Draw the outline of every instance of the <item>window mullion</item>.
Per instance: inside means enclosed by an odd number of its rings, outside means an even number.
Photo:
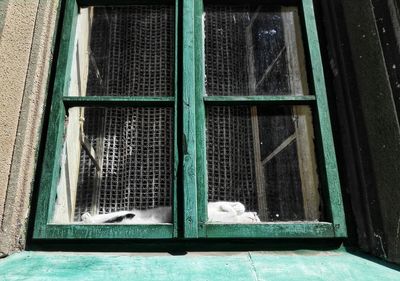
[[[197,205],[199,229],[199,237],[204,237],[206,233],[204,226],[207,220],[207,193],[208,188],[207,183],[206,148],[206,136],[205,127],[206,123],[205,108],[205,102],[204,98],[205,90],[204,79],[205,75],[204,66],[204,58],[203,17],[203,1],[195,1],[194,13],[195,25],[195,59],[196,63],[195,65],[196,79],[195,83],[196,87],[195,91],[196,99],[196,148],[197,192]]]
[[[182,101],[183,137],[182,141],[183,177],[183,192],[184,200],[183,204],[184,210],[184,221],[183,225],[185,238],[194,238],[198,237],[197,200],[196,163],[196,143],[195,88],[195,62],[194,7],[194,0],[183,0],[183,20],[182,24],[183,32],[183,55],[182,78],[183,83],[182,88]]]
[[[173,232],[173,237],[178,237],[178,232],[179,228],[178,221],[178,204],[179,204],[177,195],[178,189],[178,181],[179,159],[179,151],[178,142],[179,130],[180,126],[178,125],[179,120],[178,116],[180,116],[179,109],[179,78],[178,80],[179,72],[179,46],[178,48],[179,40],[179,29],[180,19],[179,8],[180,0],[175,0],[175,35],[174,39],[175,45],[174,56],[174,68],[175,72],[174,81],[174,117],[173,146],[174,153],[173,155],[174,159],[173,164],[173,183],[172,190],[173,194],[172,201],[172,210]]]

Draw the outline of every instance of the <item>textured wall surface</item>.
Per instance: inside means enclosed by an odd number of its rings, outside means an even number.
[[[57,12],[58,1],[28,1],[10,0],[2,3],[1,12],[5,11],[0,22],[0,80],[0,219],[0,256],[5,255],[22,247],[25,240],[23,236],[29,207],[29,202],[35,166],[36,150],[40,131],[50,63],[52,56],[51,49]]]
[[[0,1],[0,34],[1,34],[3,29],[4,23],[4,21],[6,14],[8,6],[8,0],[4,0]]]
[[[391,87],[376,23],[373,6],[370,0],[343,0],[344,13],[355,74],[358,93],[353,93],[358,96],[359,104],[353,106],[360,108],[365,126],[368,148],[362,154],[370,156],[370,163],[372,171],[363,171],[373,177],[374,183],[369,187],[376,195],[368,194],[370,200],[368,206],[361,206],[365,209],[369,209],[372,214],[379,213],[380,219],[376,222],[369,221],[370,226],[374,226],[374,232],[369,238],[372,245],[380,250],[382,257],[400,264],[400,190],[399,186],[400,178],[400,127],[393,95],[393,91]],[[372,249],[366,249],[368,251],[377,253]]]

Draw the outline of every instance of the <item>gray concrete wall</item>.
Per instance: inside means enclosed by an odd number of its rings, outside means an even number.
[[[29,209],[30,198],[35,168],[35,162],[40,132],[47,85],[52,56],[52,48],[58,10],[59,1],[51,0],[9,0],[2,2],[0,9],[0,164],[0,256],[8,254],[24,247],[25,240],[24,236]]]

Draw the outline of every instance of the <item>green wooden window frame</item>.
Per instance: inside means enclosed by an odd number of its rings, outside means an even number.
[[[313,0],[288,1],[290,5],[296,5],[302,10],[308,56],[310,60],[312,82],[310,86],[313,95],[301,96],[205,96],[204,73],[204,45],[202,16],[203,12],[203,2],[195,0],[175,0],[175,23],[176,27],[175,44],[175,70],[181,72],[182,84],[178,85],[178,74],[175,74],[175,97],[106,97],[95,96],[81,97],[63,96],[68,91],[72,52],[79,6],[75,0],[67,0],[65,9],[59,55],[57,62],[43,168],[41,177],[38,204],[33,235],[33,239],[156,239],[179,238],[330,238],[346,236],[346,228],[328,108],[326,92],[313,5]],[[53,213],[56,194],[56,187],[60,174],[60,159],[63,142],[64,118],[69,108],[77,106],[117,106],[158,106],[174,108],[174,150],[173,221],[171,225],[95,225],[73,224],[63,225],[49,223]],[[319,124],[315,128],[317,141],[320,148],[320,176],[322,180],[322,188],[330,222],[309,222],[245,224],[206,224],[207,182],[205,120],[205,105],[307,105],[312,107]],[[107,5],[150,4],[146,1],[123,0],[119,1],[95,0],[91,1],[81,1],[83,5]],[[178,222],[176,196],[179,187],[183,191],[182,210],[182,220]],[[178,159],[182,161],[182,187],[177,185]],[[182,21],[181,47],[178,48],[178,21]],[[273,3],[287,4],[287,1],[274,1],[260,0],[256,3]],[[178,138],[182,139],[183,155],[178,155]],[[182,135],[178,135],[178,122],[182,120]],[[149,1],[154,5],[168,1]],[[183,99],[180,108],[178,99]],[[184,230],[178,235],[178,228]]]

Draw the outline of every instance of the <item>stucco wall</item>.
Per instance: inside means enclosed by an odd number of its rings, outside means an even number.
[[[41,0],[32,0],[26,1],[10,0],[2,3],[0,18],[0,118],[0,255],[4,255],[23,247],[25,240],[23,236],[29,207],[29,202],[35,167],[36,151],[38,143],[50,64],[52,56],[52,46],[59,1]]]

